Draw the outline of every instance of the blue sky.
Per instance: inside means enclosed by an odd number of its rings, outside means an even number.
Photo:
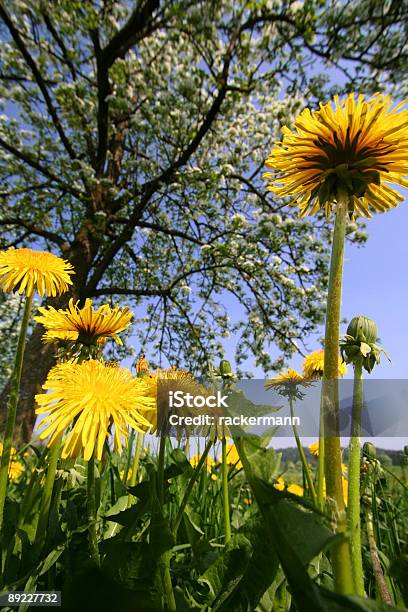
[[[408,291],[406,266],[408,261],[408,243],[406,230],[408,226],[408,201],[404,200],[398,208],[375,217],[367,223],[369,238],[367,245],[363,248],[348,246],[346,253],[342,315],[350,318],[357,314],[365,314],[377,322],[381,342],[391,359],[391,363],[384,359],[373,375],[377,378],[408,378],[407,348],[408,344]]]
[[[363,314],[375,320],[377,324],[382,345],[392,360],[391,364],[385,357],[372,375],[377,378],[408,378],[407,348],[408,344],[408,280],[407,276],[408,250],[408,201],[404,200],[399,207],[384,214],[377,215],[367,222],[368,241],[364,247],[357,247],[351,244],[346,245],[343,285],[342,316],[349,320],[356,315]],[[311,339],[310,349],[319,348],[318,338],[323,334],[323,327],[315,340]],[[291,365],[301,367],[301,357],[295,357]],[[346,332],[346,325],[342,325],[342,333]]]
[[[346,243],[343,283],[342,316],[349,321],[354,316],[363,314],[375,320],[377,324],[382,345],[391,359],[390,363],[385,356],[371,375],[376,378],[408,378],[407,348],[408,344],[408,277],[406,269],[408,262],[408,199],[396,208],[367,220],[368,241],[361,247]],[[324,333],[323,325],[315,335],[309,338],[308,345],[310,351],[321,348],[320,340]],[[225,296],[225,303],[232,319],[240,318],[241,314],[236,303]],[[254,360],[250,358],[244,365],[254,376],[263,377],[262,369],[254,367]],[[234,356],[236,340],[232,338],[226,344],[227,358],[234,362]],[[297,354],[290,362],[291,367],[301,369],[303,357]],[[346,333],[347,324],[342,324],[341,333]]]
[[[342,316],[350,320],[354,315],[363,314],[375,320],[377,324],[382,345],[391,359],[390,363],[385,356],[370,376],[374,378],[395,379],[408,378],[408,277],[407,273],[408,253],[408,200],[406,199],[397,208],[383,214],[376,215],[367,222],[368,242],[362,247],[346,244],[343,284]],[[376,438],[375,443],[378,447],[401,450],[408,440],[403,438]],[[321,348],[320,339],[325,331],[323,327],[310,339],[309,346],[310,350]],[[272,446],[278,448],[294,446],[294,440],[276,437],[272,441]],[[300,370],[302,365],[302,357],[298,354],[290,361],[290,366]],[[249,359],[246,367],[259,377],[263,377],[261,370],[252,367]],[[302,442],[306,445],[314,440],[305,437]],[[343,324],[340,333],[345,333],[347,325]],[[353,376],[352,368],[349,368],[348,378]],[[342,446],[346,445],[348,440],[342,439]],[[232,350],[229,356],[233,360]]]

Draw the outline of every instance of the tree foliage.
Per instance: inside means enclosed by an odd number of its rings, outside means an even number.
[[[132,2],[63,0],[45,1],[12,0],[0,4],[2,46],[0,50],[0,149],[0,243],[2,247],[28,245],[51,250],[71,260],[77,271],[73,296],[129,302],[139,315],[131,343],[149,349],[151,358],[164,356],[195,369],[222,350],[222,341],[232,333],[237,339],[238,363],[251,353],[266,371],[282,364],[270,359],[269,346],[276,345],[285,357],[298,349],[321,320],[326,276],[328,227],[324,219],[298,222],[293,211],[266,195],[261,175],[264,159],[283,124],[290,124],[294,113],[307,104],[311,106],[334,90],[374,91],[385,87],[403,93],[407,2],[346,1],[226,0],[143,0]],[[52,362],[52,348],[41,348],[41,366],[35,365],[40,381]],[[27,365],[38,359],[39,335],[35,333],[27,352]],[[360,229],[350,225],[350,238],[361,241]]]

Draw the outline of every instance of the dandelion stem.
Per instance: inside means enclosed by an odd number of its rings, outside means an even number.
[[[161,556],[159,560],[159,565],[169,612],[176,612],[176,606],[172,583],[170,569],[170,564],[171,556],[170,551],[165,551]],[[165,461],[166,439],[166,435],[162,432],[160,439],[158,459],[157,480],[157,492],[159,504],[162,512],[163,512],[164,498],[164,473]]]
[[[95,464],[93,456],[88,462],[87,479],[87,501],[88,523],[88,529],[90,552],[91,557],[95,564],[99,566],[100,564],[100,560],[96,527],[96,495],[95,472]]]
[[[325,450],[324,427],[323,408],[321,402],[320,413],[319,436],[318,458],[317,473],[317,502],[319,510],[323,511],[324,501],[324,487],[325,483],[324,476],[324,464]]]
[[[362,562],[361,541],[360,506],[360,473],[361,451],[360,446],[361,424],[361,418],[363,403],[363,385],[362,360],[360,359],[354,364],[354,382],[353,401],[352,428],[349,449],[348,482],[348,498],[347,517],[350,536],[350,545],[351,561],[356,594],[364,597],[364,579]]]
[[[339,430],[339,404],[338,375],[339,333],[345,236],[348,210],[348,196],[339,190],[331,256],[326,318],[324,371],[322,389],[322,403],[324,423],[325,443],[325,474],[327,494],[327,500],[331,505],[333,519],[339,533],[345,533],[347,529],[347,521],[343,496],[341,454]],[[335,590],[340,593],[354,593],[354,587],[351,567],[348,541],[345,539],[334,544],[331,553],[333,574]]]
[[[171,552],[167,551],[161,556],[160,563],[162,571],[162,578],[167,602],[168,612],[176,612],[177,609],[175,599],[171,577],[170,568],[170,553]]]
[[[133,446],[135,438],[135,430],[132,429],[130,433],[128,444],[128,450],[126,458],[126,462],[123,477],[123,483],[126,484],[128,480],[128,475],[132,458],[132,454]]]
[[[373,571],[380,596],[382,601],[392,606],[393,602],[381,565],[374,533],[373,518],[371,508],[366,507],[365,510],[367,534],[368,538],[371,561],[372,561]]]
[[[144,438],[144,434],[139,433],[138,431],[136,439],[136,445],[133,463],[132,468],[132,473],[130,483],[131,486],[135,486],[137,482],[137,477],[140,459],[141,454],[141,450]]]
[[[224,523],[225,539],[225,543],[228,543],[231,538],[230,508],[229,503],[228,477],[228,473],[227,454],[226,445],[227,445],[225,436],[223,436],[221,444],[222,444],[222,497],[223,501]]]
[[[60,437],[51,448],[49,451],[49,458],[46,478],[41,499],[41,503],[35,538],[35,545],[39,546],[43,543],[47,528],[50,509],[55,478],[60,451],[62,437]]]
[[[165,458],[166,440],[166,436],[163,434],[161,434],[160,438],[158,460],[158,474],[157,485],[158,497],[161,508],[164,502],[164,466]]]
[[[313,481],[300,439],[297,430],[296,426],[294,423],[294,401],[292,397],[290,397],[289,400],[290,409],[292,421],[292,427],[298,450],[302,464],[304,472],[308,486],[313,505],[316,506],[317,502],[316,493]]]
[[[11,378],[10,391],[3,446],[3,451],[1,456],[0,471],[0,531],[3,524],[4,509],[7,491],[9,465],[17,410],[22,369],[25,349],[27,329],[29,322],[33,295],[26,295],[24,310],[19,335],[15,358],[14,368]]]

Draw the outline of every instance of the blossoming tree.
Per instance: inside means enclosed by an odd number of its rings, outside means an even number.
[[[141,304],[140,345],[195,367],[223,349],[219,340],[233,332],[239,335],[238,360],[253,352],[257,363],[267,370],[283,365],[270,360],[267,346],[274,342],[287,357],[322,318],[321,300],[326,281],[327,261],[326,251],[327,229],[319,217],[299,224],[282,204],[267,197],[260,177],[265,157],[283,124],[290,124],[293,114],[320,96],[327,83],[318,70],[331,66],[345,83],[367,90],[379,88],[385,71],[390,82],[404,88],[403,24],[407,14],[403,2],[383,7],[372,0],[349,1],[339,6],[317,0],[298,2],[225,0],[205,2],[144,0],[137,3],[108,1],[35,3],[13,0],[1,6],[0,97],[3,113],[0,117],[0,246],[34,246],[55,251],[71,262],[77,271],[72,291],[49,304],[66,307],[69,300],[101,297]],[[34,422],[33,399],[53,362],[53,348],[41,343],[42,328],[35,328],[27,347],[20,412],[26,436]],[[226,291],[237,308],[237,318],[230,318],[224,304]],[[351,227],[351,236],[358,241],[360,233]]]

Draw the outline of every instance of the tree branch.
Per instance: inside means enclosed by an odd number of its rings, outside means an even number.
[[[142,228],[151,229],[157,232],[166,234],[166,235],[179,237],[183,239],[201,246],[205,243],[200,240],[200,239],[185,232],[177,229],[164,227],[158,224],[145,221],[137,220],[137,227]],[[118,222],[127,223],[129,219],[122,218],[117,218],[113,221]]]
[[[75,159],[77,156],[68,139],[65,133],[49,93],[48,89],[39,69],[34,59],[25,45],[17,29],[14,25],[12,20],[5,9],[2,2],[0,2],[0,15],[7,27],[17,47],[20,51],[31,70],[39,88],[42,93],[45,102],[49,113],[56,129],[67,152],[71,159]]]
[[[76,69],[72,61],[70,60],[68,52],[63,39],[59,34],[46,11],[42,10],[41,12],[43,16],[46,26],[52,37],[57,44],[61,51],[65,62],[69,69],[73,80],[77,79]]]
[[[67,244],[67,241],[56,233],[46,230],[34,224],[31,224],[25,221],[18,218],[2,218],[0,221],[0,226],[5,226],[9,225],[13,226],[20,227],[27,229],[29,233],[37,235],[47,239],[61,247]]]
[[[90,34],[95,53],[97,72],[98,104],[97,118],[98,134],[98,142],[95,167],[98,177],[103,174],[108,146],[108,123],[109,103],[107,99],[111,92],[111,88],[109,80],[109,69],[117,58],[123,57],[130,48],[148,32],[152,19],[153,12],[159,7],[159,0],[148,0],[139,3],[124,26],[111,40],[104,49],[101,45],[98,30],[91,30]]]
[[[136,208],[122,232],[118,237],[110,246],[96,268],[88,284],[87,291],[93,293],[104,273],[115,256],[123,246],[132,236],[135,228],[145,208],[159,185],[170,180],[175,171],[185,164],[197,149],[212,125],[220,109],[228,90],[227,83],[229,69],[232,57],[233,50],[239,35],[238,29],[231,38],[224,60],[223,70],[219,78],[220,83],[220,87],[196,135],[180,156],[165,170],[157,177],[142,186],[143,195],[139,204]]]
[[[154,11],[158,9],[160,5],[159,0],[145,0],[138,3],[137,7],[132,13],[126,23],[122,28],[110,41],[103,51],[103,60],[109,68],[117,58],[124,57],[129,48],[134,45],[144,36],[149,32],[149,27],[152,22],[152,18]]]
[[[107,98],[111,92],[109,77],[109,69],[102,52],[99,38],[99,34],[97,30],[92,30],[90,34],[94,49],[96,61],[97,75],[98,104],[97,117],[98,142],[96,155],[95,168],[98,176],[102,175],[106,158],[108,138],[108,112],[109,106]]]
[[[87,293],[87,296],[92,297],[107,295],[125,295],[141,297],[162,296],[168,296],[169,291],[167,288],[161,289],[132,289],[120,287],[112,286],[114,287],[103,287],[96,289],[89,293]]]
[[[8,143],[0,137],[0,147],[1,147],[29,166],[55,182],[64,190],[82,201],[83,195],[82,193],[72,188],[72,186],[61,181],[58,176],[54,174],[46,167],[41,164],[35,159],[30,156],[30,155],[19,150],[12,145]]]

